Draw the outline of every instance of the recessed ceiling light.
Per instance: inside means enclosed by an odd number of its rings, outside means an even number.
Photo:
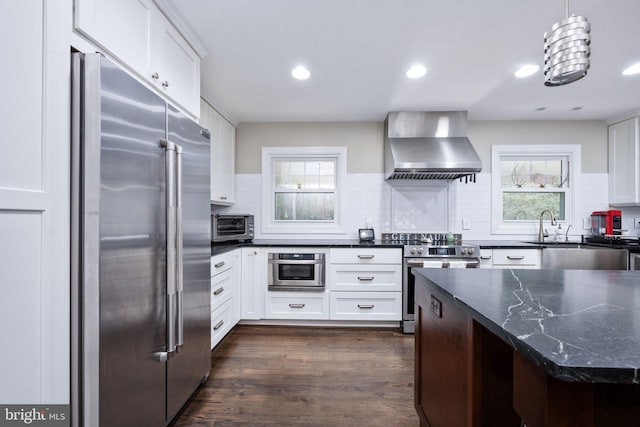
[[[306,67],[302,66],[297,66],[292,70],[291,75],[296,79],[301,80],[305,80],[309,78],[310,76],[310,72]]]
[[[527,64],[518,69],[514,74],[517,78],[522,78],[530,76],[534,74],[538,71],[540,67],[537,65],[531,64]]]
[[[622,73],[624,75],[634,75],[640,73],[640,63],[637,63],[625,69]]]
[[[412,65],[406,73],[406,77],[413,79],[419,78],[425,75],[427,71],[426,67],[425,67],[421,65]]]

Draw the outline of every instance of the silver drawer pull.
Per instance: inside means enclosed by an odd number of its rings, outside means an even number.
[[[480,259],[483,260],[489,260],[493,257],[489,256],[480,256]]]
[[[509,255],[508,254],[507,259],[512,260],[523,260],[524,258],[524,256],[513,256]]]
[[[356,256],[360,259],[373,259],[374,257],[374,255],[358,255]]]
[[[358,308],[363,309],[370,309],[374,308],[374,305],[372,304],[366,304],[368,305],[362,304],[357,304]]]
[[[370,281],[374,280],[374,278],[373,276],[369,276],[365,277],[357,276],[358,280],[363,281]]]
[[[289,307],[292,308],[304,308],[305,306],[305,304],[289,304]]]
[[[225,264],[225,262],[223,261],[220,262],[215,264],[214,267],[216,268],[220,268],[224,266]]]
[[[218,295],[224,291],[224,288],[222,287],[218,288],[220,289],[215,290],[213,294],[214,296]]]
[[[214,331],[219,329],[219,328],[223,326],[224,322],[224,320],[220,320],[214,327],[213,329]]]

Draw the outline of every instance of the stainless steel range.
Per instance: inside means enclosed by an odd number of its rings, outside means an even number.
[[[479,247],[475,245],[462,243],[462,234],[440,233],[382,233],[382,240],[402,244],[404,249],[403,254],[403,314],[402,327],[404,333],[415,333],[415,301],[414,297],[415,287],[415,280],[411,272],[412,268],[479,268]]]

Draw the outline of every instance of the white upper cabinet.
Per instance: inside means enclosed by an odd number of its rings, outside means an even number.
[[[153,34],[156,34],[156,54],[152,56],[151,77],[155,84],[160,86],[167,95],[181,104],[186,109],[196,115],[199,110],[200,88],[200,59],[196,53],[158,9]]]
[[[153,47],[152,38],[152,22],[156,9],[151,0],[75,0],[75,28],[91,40],[115,55],[133,69],[146,76],[151,76],[151,59]]]
[[[201,113],[200,124],[209,130],[211,134],[210,142],[211,146],[211,202],[218,205],[231,205],[234,203],[235,181],[235,127],[210,106],[206,101],[202,100],[200,105],[201,107]]]
[[[609,204],[613,206],[631,206],[640,205],[640,162],[639,158],[640,152],[640,137],[639,126],[640,118],[636,117],[608,126],[609,160]]]
[[[200,65],[200,59],[197,54],[151,0],[75,0],[75,29],[156,87],[158,91],[164,94],[194,116],[199,117]]]

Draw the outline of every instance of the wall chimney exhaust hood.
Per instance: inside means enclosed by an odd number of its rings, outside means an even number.
[[[475,173],[481,172],[482,162],[467,137],[467,111],[437,111],[435,112],[389,112],[384,123],[384,151],[385,179],[428,179],[451,180],[465,177],[475,182]]]

